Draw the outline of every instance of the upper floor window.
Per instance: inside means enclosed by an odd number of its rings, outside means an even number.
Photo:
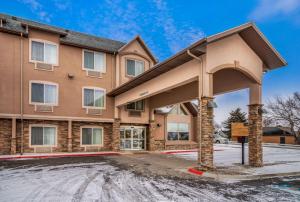
[[[132,111],[143,111],[144,109],[144,100],[140,100],[140,101],[130,103],[126,105],[126,109]]]
[[[54,43],[38,40],[33,40],[32,38],[31,43],[31,58],[30,58],[32,62],[39,62],[48,64],[57,65],[58,63],[58,45]]]
[[[169,123],[167,124],[168,140],[189,140],[189,127],[188,123]]]
[[[133,77],[137,76],[142,73],[144,72],[144,62],[139,60],[127,59],[126,62],[126,72],[127,76],[133,76]]]
[[[38,81],[31,81],[30,84],[30,95],[31,93],[30,102],[32,104],[42,104],[53,105],[57,105],[58,101],[58,85],[54,83]]]
[[[100,72],[104,73],[106,72],[106,68],[105,55],[104,53],[91,51],[83,50],[83,69],[88,70]]]
[[[83,107],[90,108],[98,108],[102,109],[105,108],[105,90],[100,88],[92,87],[84,87],[83,90]]]
[[[56,127],[54,126],[47,126],[39,125],[35,125],[30,127],[31,134],[30,138],[31,140],[30,145],[33,146],[55,146],[56,144]]]

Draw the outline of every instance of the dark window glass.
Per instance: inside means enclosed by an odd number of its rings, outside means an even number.
[[[135,61],[133,60],[127,59],[126,63],[127,62],[126,68],[127,66],[127,75],[134,76],[135,76]]]
[[[136,102],[136,110],[141,110],[139,111],[144,110],[144,104],[143,100]]]
[[[31,88],[31,101],[33,102],[44,103],[44,84],[34,83],[32,83]]]
[[[31,59],[37,61],[44,61],[44,43],[33,41],[32,40],[31,49]]]
[[[176,132],[168,132],[168,140],[178,140],[178,133]]]
[[[187,132],[179,132],[179,140],[189,140],[189,133]]]
[[[94,90],[92,89],[84,89],[84,106],[94,106]]]
[[[135,110],[135,103],[134,102],[132,103],[127,104],[127,109],[131,110]]]
[[[92,52],[84,51],[84,68],[90,69],[94,69],[94,53]]]
[[[92,144],[92,128],[82,128],[82,143],[83,145],[87,145]]]
[[[31,145],[43,145],[43,127],[32,127],[31,130]]]

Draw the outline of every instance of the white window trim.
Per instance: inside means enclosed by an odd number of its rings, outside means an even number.
[[[82,49],[82,70],[87,71],[93,71],[102,73],[106,73],[106,53],[97,51],[90,50],[86,49]],[[104,66],[104,70],[102,71],[98,71],[94,69],[89,69],[84,67],[84,51],[90,52],[94,53],[94,66],[95,64],[95,53],[100,53],[104,55],[104,62],[103,60]],[[94,67],[95,69],[95,66]]]
[[[59,44],[49,41],[41,39],[33,38],[29,38],[29,62],[34,63],[39,63],[48,64],[54,66],[59,66]],[[31,58],[32,52],[32,41],[40,42],[43,43],[47,43],[53,45],[55,45],[57,48],[57,55],[56,53],[57,60],[56,64],[52,64],[46,63],[43,61],[32,60]],[[45,55],[44,56],[44,61],[45,59]],[[43,52],[45,53],[45,51]]]
[[[81,126],[80,129],[80,146],[83,147],[92,147],[99,146],[103,147],[104,143],[103,140],[104,142],[104,128],[101,126],[91,126],[87,125],[85,126]],[[101,129],[102,131],[102,135],[101,140],[102,144],[82,144],[82,129],[85,128],[90,128],[95,129],[93,128]]]
[[[106,109],[106,89],[98,87],[90,86],[86,86],[82,87],[82,108],[87,109]],[[102,107],[88,106],[84,106],[84,89],[100,90],[102,90],[104,93],[104,106]]]
[[[29,104],[34,105],[39,105],[54,106],[58,106],[59,94],[59,85],[56,83],[47,81],[35,80],[30,80],[29,83]],[[32,102],[31,100],[32,94],[31,89],[32,83],[46,84],[51,85],[55,85],[57,90],[56,91],[56,102],[54,103],[46,103]]]
[[[128,60],[132,60],[136,62],[136,61],[141,62],[143,63],[144,71],[142,72],[145,72],[145,61],[133,58],[130,58],[126,57],[125,60],[125,66],[126,70],[125,68],[126,76],[129,77],[135,77],[139,75],[129,75],[127,69],[127,62]]]
[[[58,126],[57,125],[47,124],[29,124],[29,146],[30,148],[41,147],[57,147],[58,136],[57,134],[58,130]],[[32,135],[31,133],[32,127],[51,127],[55,128],[55,144],[53,145],[31,145],[31,135]]]
[[[189,123],[183,122],[167,122],[167,130],[166,128],[167,132],[167,138],[166,136],[167,141],[190,141],[191,130],[190,125]],[[188,129],[189,139],[187,140],[178,140],[180,139],[174,140],[169,140],[168,137],[168,133],[170,132],[174,133],[178,133],[178,139],[179,137],[179,133],[184,131],[177,131],[179,130],[175,131],[169,131],[168,129],[168,125],[169,123],[176,124],[186,124],[188,125]]]

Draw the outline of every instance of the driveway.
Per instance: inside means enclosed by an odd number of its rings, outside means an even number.
[[[276,178],[265,180],[261,180],[231,183],[224,183],[215,181],[208,178],[204,178],[177,171],[182,167],[191,166],[193,162],[172,155],[152,154],[129,154],[127,155],[100,157],[82,157],[60,158],[29,160],[5,161],[0,161],[0,201],[131,201],[239,201],[243,200],[248,201],[299,201],[300,197],[299,192],[285,188],[289,186],[295,187],[299,184],[300,176],[296,177]]]

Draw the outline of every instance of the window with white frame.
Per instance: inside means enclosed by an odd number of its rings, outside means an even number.
[[[31,129],[31,145],[34,146],[55,146],[56,144],[56,127],[50,126],[31,126],[30,131]]]
[[[101,108],[99,109],[105,108],[105,90],[100,88],[84,87],[83,90],[83,107],[90,108]]]
[[[103,145],[103,128],[99,127],[84,127],[82,128],[81,129],[81,144],[84,145]]]
[[[39,62],[49,64],[56,65],[58,62],[58,45],[50,42],[41,41],[37,40],[31,40],[31,61],[35,62]]]
[[[140,101],[130,103],[126,105],[126,109],[130,111],[143,111],[144,109],[144,100],[140,100]]]
[[[126,74],[129,76],[135,76],[133,77],[140,75],[138,74],[142,74],[144,71],[144,62],[139,60],[130,59],[126,59]]]
[[[106,71],[105,53],[90,51],[84,50],[83,53],[83,67],[85,70],[89,70],[94,71],[105,73]]]
[[[168,136],[168,140],[189,140],[189,127],[188,123],[168,123],[167,126]]]
[[[30,103],[33,104],[38,104],[53,105],[57,105],[58,92],[58,88],[57,84],[47,83],[39,82],[35,82],[33,81],[29,84],[31,84],[30,89],[31,87],[31,94]]]

